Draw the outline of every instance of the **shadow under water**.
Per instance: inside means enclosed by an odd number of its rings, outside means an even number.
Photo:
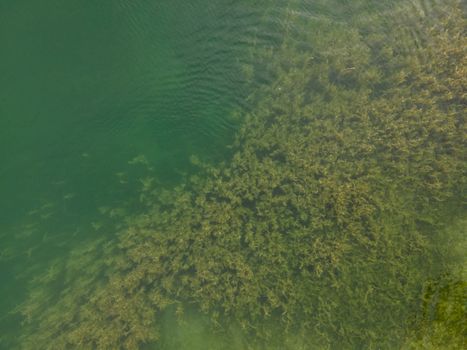
[[[135,197],[117,207],[101,207],[101,218],[93,226],[109,235],[81,243],[68,254],[59,258],[31,282],[27,298],[15,311],[24,319],[18,347],[28,349],[396,349],[460,349],[465,346],[466,280],[465,152],[466,78],[466,19],[462,1],[452,0],[413,9],[416,1],[390,6],[373,16],[363,0],[354,2],[355,14],[344,20],[336,9],[334,18],[313,16],[303,8],[325,2],[289,1],[280,22],[283,36],[273,45],[255,47],[242,70],[255,87],[248,99],[250,110],[239,116],[241,125],[231,146],[229,160],[214,164],[192,157],[193,170],[181,184],[167,189],[151,173],[152,163],[140,156],[129,163],[141,168],[134,182]]]

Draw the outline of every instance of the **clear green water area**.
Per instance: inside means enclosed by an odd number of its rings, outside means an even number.
[[[182,1],[178,0],[24,1],[0,0],[0,349],[461,349],[466,347],[466,293],[467,219],[465,207],[467,53],[465,3],[457,0],[374,1],[370,0]]]

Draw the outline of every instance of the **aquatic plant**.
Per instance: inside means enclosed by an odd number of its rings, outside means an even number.
[[[213,166],[193,159],[200,171],[174,190],[160,189],[151,177],[141,177],[141,193],[136,214],[119,208],[111,221],[120,216],[116,241],[95,241],[72,254],[61,270],[55,265],[52,277],[65,288],[54,294],[51,287],[33,288],[29,299],[19,309],[27,321],[21,342],[24,348],[134,349],[156,343],[160,336],[160,320],[170,311],[183,322],[185,309],[195,309],[209,318],[214,331],[232,337],[241,333],[242,345],[223,344],[223,348],[357,349],[398,348],[409,343],[416,347],[419,332],[431,329],[424,320],[424,304],[438,288],[448,301],[465,286],[464,276],[456,274],[445,287],[436,285],[440,277],[455,273],[456,264],[447,248],[457,237],[446,228],[452,219],[464,215],[458,208],[465,185],[466,48],[465,23],[460,2],[452,0],[449,12],[437,12],[436,21],[419,22],[420,40],[416,54],[404,47],[411,38],[396,19],[375,31],[371,21],[350,25],[321,21],[303,23],[302,40],[289,33],[280,46],[255,52],[259,68],[248,67],[248,74],[270,74],[274,81],[261,87],[249,98],[253,108],[245,115],[233,146],[231,161]],[[436,312],[447,315],[447,328],[436,327],[440,339],[447,330],[462,339],[458,312],[446,313],[447,303],[440,303]]]

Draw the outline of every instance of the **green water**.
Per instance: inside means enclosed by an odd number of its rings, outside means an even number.
[[[326,349],[461,348],[465,341],[465,133],[465,5],[457,0],[372,1],[368,0],[218,1],[19,1],[0,1],[0,349],[137,349]]]

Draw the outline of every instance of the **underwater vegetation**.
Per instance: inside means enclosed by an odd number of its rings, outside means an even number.
[[[83,244],[32,283],[29,297],[17,310],[25,319],[20,347],[30,349],[122,349],[159,348],[164,320],[170,312],[183,324],[194,310],[207,319],[211,331],[227,341],[205,348],[268,349],[434,349],[439,348],[462,349],[466,340],[465,210],[463,206],[465,183],[467,50],[466,23],[461,1],[449,1],[432,9],[434,15],[411,23],[397,11],[384,25],[368,18],[351,24],[297,19],[280,46],[254,50],[257,66],[244,67],[250,80],[267,73],[275,78],[250,95],[251,109],[242,116],[242,125],[231,148],[232,156],[228,162],[211,165],[193,157],[192,163],[200,169],[174,190],[161,188],[151,176],[140,178],[141,192],[130,208],[102,208],[104,220],[95,229],[114,228],[116,240],[100,239]],[[416,52],[406,49],[413,30],[418,31]],[[135,159],[133,166],[149,166]]]

